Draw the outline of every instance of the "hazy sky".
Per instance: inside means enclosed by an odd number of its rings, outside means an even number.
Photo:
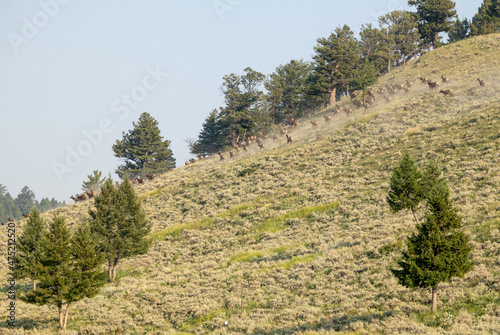
[[[317,38],[328,37],[338,25],[348,24],[357,35],[362,24],[370,22],[377,26],[377,17],[394,10],[409,9],[407,1],[391,0],[334,1],[320,0],[299,1],[271,0],[106,0],[0,0],[0,179],[14,198],[25,185],[35,192],[37,200],[46,197],[69,201],[69,196],[81,192],[81,183],[96,169],[117,179],[113,172],[121,162],[114,157],[111,147],[143,112],[147,112],[157,119],[164,138],[172,141],[171,147],[179,167],[190,157],[185,139],[196,139],[204,121],[212,109],[224,105],[220,90],[223,75],[233,73],[240,74],[247,66],[266,75],[293,59],[310,60]],[[460,18],[473,17],[483,0],[461,0],[456,7]]]

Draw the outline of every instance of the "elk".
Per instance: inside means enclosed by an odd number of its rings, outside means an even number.
[[[477,79],[481,87],[484,87],[486,84],[485,80],[482,80],[478,78],[479,79]]]
[[[311,121],[311,122],[313,129],[317,128],[318,124],[318,122],[316,121]]]
[[[356,91],[352,91],[354,92],[349,93],[351,100],[355,98],[358,94],[358,92]]]
[[[441,75],[442,82],[443,84],[447,84],[448,82],[448,78],[444,77],[444,75]]]
[[[280,131],[281,135],[285,135],[287,133],[286,129],[282,128]]]
[[[450,90],[440,90],[440,93],[442,93],[446,96],[452,96],[452,91]]]
[[[430,80],[428,81],[428,85],[430,89],[434,89],[438,87],[439,86],[437,82],[432,82],[434,81]]]
[[[291,144],[293,142],[293,138],[287,134],[285,134],[285,135],[287,139],[287,144]]]
[[[363,101],[359,100],[355,101],[354,100],[354,104],[357,108],[361,108],[363,105]]]
[[[264,144],[261,142],[259,142],[258,145],[260,149],[264,149]]]
[[[408,86],[404,88],[406,94],[407,93],[410,91],[410,86]]]
[[[329,115],[324,115],[325,122],[328,124],[328,123],[331,119],[331,116]]]
[[[235,153],[232,151],[230,151],[229,154],[230,154],[230,158],[234,158],[235,157]]]
[[[189,164],[191,163],[187,160],[185,160],[185,166],[191,165]]]
[[[427,84],[428,80],[427,78],[423,77],[419,77],[420,81],[421,79],[422,84]]]
[[[346,108],[345,111],[347,115],[348,115],[352,114],[353,110],[352,112],[352,108]]]
[[[220,158],[221,161],[225,159],[225,156],[220,152],[218,152],[218,154]]]
[[[146,176],[148,179],[148,180],[152,181],[155,177],[155,174],[151,172],[149,173],[147,173]]]
[[[386,96],[388,97],[385,97],[385,100],[386,104],[391,102],[392,98],[390,96]]]
[[[414,82],[412,82],[408,80],[407,79],[406,84],[408,89],[412,87],[413,83]]]
[[[144,184],[145,180],[146,179],[142,178],[136,177],[135,180],[138,184]]]
[[[88,199],[91,199],[95,197],[95,193],[93,189],[89,190],[91,191],[86,191],[86,195],[88,196]]]
[[[25,218],[29,218],[30,214],[29,213],[27,214],[22,213],[22,216]]]
[[[274,134],[272,138],[273,140],[274,141],[275,141],[279,139],[278,135],[276,133],[275,136]]]

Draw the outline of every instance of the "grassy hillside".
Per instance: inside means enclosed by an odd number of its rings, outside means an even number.
[[[398,93],[389,104],[380,96],[370,110],[355,109],[352,115],[340,114],[326,124],[322,118],[332,112],[327,108],[311,118],[321,124],[315,130],[307,119],[293,132],[294,143],[288,146],[284,137],[279,141],[266,140],[264,151],[255,146],[247,153],[222,161],[216,156],[176,170],[137,188],[148,217],[153,224],[153,245],[149,254],[122,262],[117,283],[105,286],[97,297],[79,302],[70,309],[67,334],[332,334],[340,332],[351,334],[490,334],[500,332],[500,86],[500,33],[468,40],[438,49],[384,76],[373,88],[411,80],[414,84],[409,93]],[[430,291],[411,291],[399,285],[389,270],[404,247],[405,237],[415,229],[410,213],[391,214],[385,199],[391,173],[404,151],[408,151],[422,164],[432,159],[442,169],[473,245],[474,269],[465,276],[439,286],[438,314],[430,314]],[[38,307],[17,302],[18,327],[13,330],[0,323],[1,334],[57,334],[56,307],[50,306]],[[419,75],[439,81],[442,74],[450,79],[445,88],[453,91],[453,97],[446,96],[420,83]],[[60,212],[76,224],[85,218],[91,202],[64,207]],[[6,261],[1,263],[1,279],[5,283]],[[3,293],[0,308],[5,311],[8,301]],[[486,87],[480,87],[477,78],[487,80]],[[347,106],[351,101],[346,99],[339,104]],[[6,248],[2,238],[2,253]]]

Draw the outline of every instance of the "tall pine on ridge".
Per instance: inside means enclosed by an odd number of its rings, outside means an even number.
[[[175,159],[170,148],[171,141],[162,139],[158,125],[158,121],[149,114],[145,112],[141,114],[137,123],[133,122],[134,128],[127,133],[123,133],[123,139],[116,141],[112,148],[116,157],[124,159],[125,164],[120,166],[115,172],[122,178],[126,175],[128,176],[140,174],[145,175],[147,171],[158,173],[165,172],[175,168]]]

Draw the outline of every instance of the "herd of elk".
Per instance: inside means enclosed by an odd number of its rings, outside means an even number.
[[[94,190],[89,190],[91,191],[85,191],[84,193],[75,195],[76,196],[70,196],[70,200],[71,199],[76,203],[84,201],[91,199],[95,197],[95,193]]]

